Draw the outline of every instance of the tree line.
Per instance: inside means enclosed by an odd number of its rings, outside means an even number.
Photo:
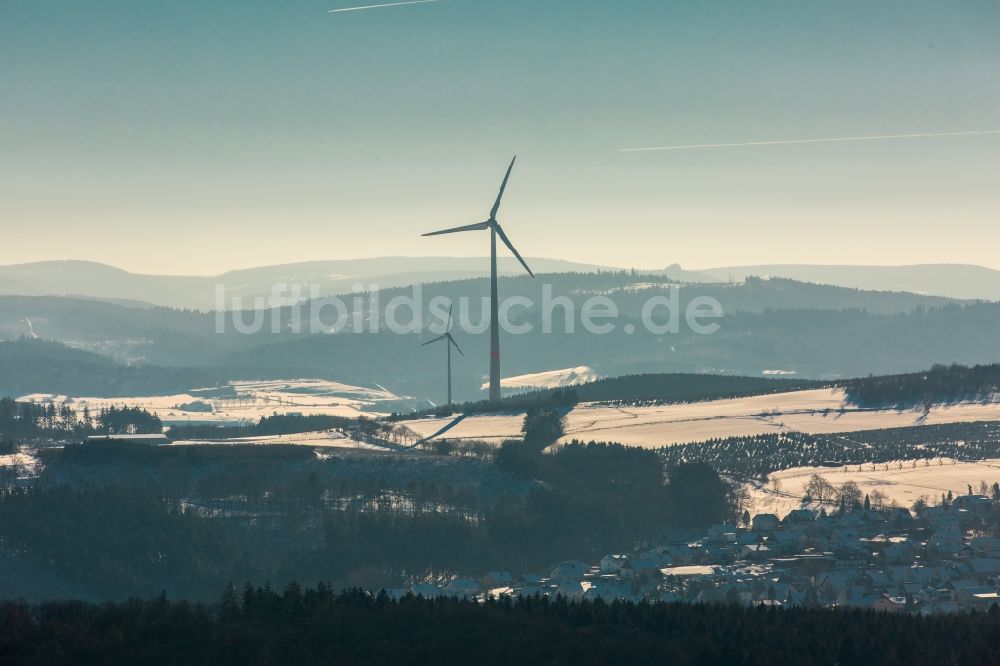
[[[902,409],[915,407],[986,399],[1000,391],[1000,364],[968,366],[953,364],[948,366],[935,364],[929,371],[913,373],[864,378],[845,383],[849,401],[862,407],[893,408]]]
[[[6,397],[0,400],[0,439],[11,439],[49,437],[63,438],[82,437],[98,434],[145,434],[162,432],[162,423],[158,416],[138,407],[120,406],[109,406],[92,413],[87,407],[79,413],[68,404],[22,402]]]
[[[359,590],[336,592],[327,584],[304,588],[294,581],[279,591],[268,586],[225,589],[219,600],[209,604],[172,601],[164,594],[151,599],[99,605],[63,601],[34,605],[11,602],[0,604],[0,660],[10,665],[101,663],[184,663],[250,666],[273,663],[366,665],[371,664],[642,664],[665,663],[687,666],[711,664],[768,665],[778,663],[824,666],[879,663],[888,666],[992,665],[1000,662],[1000,610],[929,617],[862,610],[781,609],[719,605],[577,602],[537,597],[476,601],[406,597],[398,601]]]
[[[167,434],[174,440],[189,440],[202,439],[215,440],[261,436],[296,434],[340,428],[346,428],[376,432],[381,428],[374,420],[325,415],[276,414],[262,417],[257,422],[238,425],[218,425],[208,424],[171,426]]]
[[[701,442],[664,447],[657,450],[668,466],[689,462],[703,462],[722,473],[746,479],[763,477],[772,472],[798,467],[859,465],[872,463],[883,464],[895,461],[927,461],[939,458],[950,458],[962,461],[974,461],[1000,457],[1000,422],[986,421],[883,429],[824,435],[814,435],[798,432],[772,433],[711,439]]]

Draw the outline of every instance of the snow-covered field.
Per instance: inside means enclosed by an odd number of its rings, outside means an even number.
[[[986,420],[1000,420],[1000,402],[972,403],[935,407],[926,413],[922,410],[863,410],[845,404],[842,389],[818,389],[743,398],[658,406],[618,407],[596,403],[584,403],[569,412],[566,418],[566,441],[574,439],[616,442],[635,446],[654,447],[733,436],[792,431],[820,434],[897,427]],[[469,416],[441,436],[445,438],[471,438],[495,441],[517,436],[524,414],[513,412],[505,415]],[[429,436],[447,425],[453,419],[431,418],[406,423],[422,436]]]
[[[599,380],[601,376],[588,366],[578,366],[578,367],[547,371],[510,377],[501,379],[502,388],[517,390],[532,390],[558,388]],[[487,390],[489,386],[488,382],[482,384],[482,390]]]
[[[475,439],[500,443],[502,440],[519,437],[524,416],[523,412],[511,412],[506,414],[473,416],[467,417],[458,421],[451,429],[441,435],[438,439]],[[410,421],[406,421],[405,425],[421,437],[428,437],[438,432],[456,420],[454,416],[445,418],[427,418]]]
[[[966,494],[969,483],[977,493],[981,480],[990,485],[1000,480],[1000,460],[987,460],[970,463],[944,459],[927,461],[906,461],[860,466],[796,468],[770,474],[768,485],[752,489],[753,513],[769,512],[782,516],[799,505],[810,477],[814,474],[819,474],[836,487],[848,481],[856,482],[865,494],[877,489],[887,495],[889,501],[894,501],[901,506],[908,507],[922,495],[938,501],[943,493]]]
[[[353,417],[363,415],[376,416],[379,403],[400,400],[398,396],[386,390],[361,387],[330,381],[311,379],[293,379],[289,380],[245,381],[230,383],[238,396],[234,398],[208,398],[185,393],[167,396],[138,396],[114,398],[74,397],[60,396],[49,394],[33,394],[20,397],[20,401],[67,403],[80,414],[87,407],[93,414],[104,407],[125,405],[141,407],[159,416],[165,424],[180,423],[229,423],[258,420],[262,417],[277,414],[297,413],[305,415],[320,414]],[[188,411],[179,407],[192,403],[206,403],[211,405],[212,411]]]

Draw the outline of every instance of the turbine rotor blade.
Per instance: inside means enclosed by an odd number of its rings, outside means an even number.
[[[533,273],[525,261],[514,247],[504,232],[499,224],[494,224],[494,227],[497,233],[503,242],[512,253],[518,260],[532,278],[535,277]]]
[[[482,222],[480,223],[472,224],[438,231],[422,234],[422,237],[434,236],[469,231],[477,231],[489,229],[489,222]]]
[[[423,345],[420,346],[426,346],[446,338],[448,337],[448,334],[446,333],[421,344]]]
[[[452,303],[449,309],[448,323],[446,331],[449,335],[453,325],[452,313],[453,311],[453,305]]]
[[[513,167],[516,160],[516,156],[514,156],[504,178],[496,201],[491,211],[491,220],[495,220],[498,211],[500,207],[501,201]]]
[[[464,353],[459,346],[450,333],[447,336],[449,341],[464,358]]]

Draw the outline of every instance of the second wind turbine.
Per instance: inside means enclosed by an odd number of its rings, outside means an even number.
[[[496,219],[503,195],[516,160],[516,156],[512,160],[504,178],[497,198],[487,221],[479,223],[423,234],[423,236],[432,236],[470,231],[490,230],[491,240],[491,307],[490,330],[491,336],[489,401],[495,403],[501,401],[500,366],[498,280],[497,268],[496,239],[498,235],[501,240],[518,260],[533,279],[533,273],[525,261],[514,247]]]
[[[447,326],[445,333],[435,338],[424,343],[422,346],[426,346],[445,339],[447,351],[447,407],[452,407],[452,375],[451,348],[453,344],[455,348],[463,357],[464,354],[452,335],[452,306],[449,310],[449,314]]]

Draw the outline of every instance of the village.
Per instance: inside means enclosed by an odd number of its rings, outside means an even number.
[[[543,575],[526,575],[516,578],[506,571],[490,572],[480,580],[459,577],[441,585],[425,582],[403,589],[384,590],[391,597],[398,598],[410,594],[427,597],[449,596],[469,598],[543,596],[580,600],[716,603],[741,604],[751,606],[852,608],[918,614],[989,610],[1000,603],[1000,525],[1000,499],[969,492],[932,506],[918,506],[918,513],[901,507],[866,508],[861,504],[852,510],[797,508],[782,518],[770,513],[743,516],[742,525],[720,524],[711,526],[704,535],[677,533],[635,555],[609,554],[594,564],[563,560]]]

